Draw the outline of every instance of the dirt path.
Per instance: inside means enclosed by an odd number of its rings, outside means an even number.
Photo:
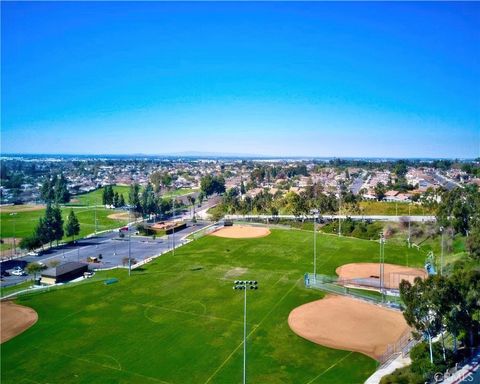
[[[334,295],[328,295],[324,299],[305,304],[294,309],[288,317],[288,323],[291,329],[298,335],[315,343],[328,347],[359,352],[378,360],[381,355],[386,351],[388,344],[394,343],[410,329],[406,323],[401,313],[351,298]]]
[[[0,303],[0,328],[1,332],[0,343],[3,343],[23,332],[34,324],[35,324],[38,319],[37,313],[32,309],[28,307],[17,305],[10,301],[5,301]]]
[[[213,236],[228,238],[237,238],[235,239],[244,238],[256,238],[268,236],[271,232],[268,228],[262,227],[247,226],[237,225],[231,226],[223,227],[210,234]]]
[[[107,217],[111,219],[118,220],[127,220],[129,219],[129,215],[128,212],[123,212],[119,213],[116,213],[108,215]]]
[[[15,205],[11,206],[6,206],[0,207],[0,213],[4,213],[23,212],[41,210],[45,208],[45,205]]]

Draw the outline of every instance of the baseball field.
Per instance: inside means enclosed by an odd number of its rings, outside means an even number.
[[[125,270],[114,270],[101,273],[82,283],[44,293],[20,297],[15,303],[33,308],[38,314],[38,321],[24,332],[2,344],[1,381],[7,383],[238,383],[242,380],[243,292],[231,289],[235,279],[258,280],[258,291],[248,291],[247,330],[247,378],[250,383],[362,383],[375,369],[378,363],[367,355],[346,350],[328,348],[306,340],[293,332],[288,325],[289,314],[297,307],[324,298],[323,292],[303,287],[303,273],[312,270],[313,234],[307,231],[271,229],[267,236],[246,239],[205,236],[177,250],[174,256],[170,253],[133,272],[130,279]],[[319,273],[334,275],[336,269],[344,264],[374,262],[378,260],[378,242],[318,234],[317,242],[317,267]],[[385,249],[385,262],[404,265],[408,254],[409,265],[421,267],[425,258],[419,251],[387,243]],[[119,278],[116,284],[105,285],[104,278]]]

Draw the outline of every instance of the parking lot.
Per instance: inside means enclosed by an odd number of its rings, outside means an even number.
[[[43,263],[48,267],[53,263],[63,263],[68,261],[72,261],[89,262],[89,267],[91,269],[101,269],[110,268],[123,265],[126,257],[128,259],[130,249],[131,258],[138,262],[165,252],[171,250],[175,243],[175,247],[181,246],[186,242],[185,237],[191,233],[201,229],[208,225],[208,223],[198,223],[194,224],[190,222],[186,228],[172,235],[165,236],[153,239],[152,237],[138,236],[131,234],[130,239],[126,231],[123,238],[118,231],[106,233],[77,241],[75,244],[59,246],[43,252],[37,256],[28,256],[2,263],[2,272],[5,270],[10,273],[17,266],[24,268],[29,262],[39,262]],[[1,286],[7,286],[17,284],[33,277],[27,275],[21,276],[10,275],[2,277]],[[90,262],[88,258],[97,258],[98,262]]]

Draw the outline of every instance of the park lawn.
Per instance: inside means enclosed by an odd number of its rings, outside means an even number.
[[[32,282],[33,281],[29,280],[23,282],[19,284],[6,287],[0,287],[0,296],[2,297],[9,294],[26,289],[32,286]]]
[[[409,204],[410,206],[410,215],[432,215],[436,214],[431,210],[427,209],[421,205],[404,203],[387,202],[375,201],[361,201],[359,203],[361,214],[366,215],[409,215]]]
[[[71,202],[66,205],[83,206],[102,205],[102,199],[104,188],[100,188],[93,191],[83,194],[79,195],[75,195],[71,197]],[[125,202],[128,202],[128,195],[130,188],[129,186],[120,186],[116,185],[112,187],[115,193],[116,192],[123,195]]]
[[[180,188],[175,190],[167,192],[163,194],[162,193],[162,197],[166,197],[166,198],[183,196],[194,193],[195,192],[199,192],[199,189],[185,188]]]
[[[118,277],[119,283],[106,285],[99,281],[71,286],[46,293],[21,296],[16,302],[33,307],[39,313],[39,321],[27,331],[2,345],[1,378],[3,383],[49,382],[54,383],[237,383],[242,379],[243,292],[232,290],[233,279],[258,279],[259,291],[248,291],[248,362],[248,380],[254,383],[362,383],[375,370],[377,363],[369,357],[356,353],[322,347],[298,337],[288,328],[287,319],[289,312],[300,305],[324,297],[322,292],[304,288],[302,275],[312,269],[313,234],[305,231],[272,229],[271,235],[258,239],[228,239],[206,236],[176,250],[175,256],[169,253],[134,271],[130,279],[124,269],[97,273],[98,277]],[[375,262],[378,258],[377,242],[317,234],[318,272],[332,275],[338,266],[350,262]],[[387,243],[385,250],[386,263],[403,263],[407,255],[414,265],[423,266],[423,256],[418,251]]]
[[[13,244],[11,243],[0,243],[0,251],[5,251],[10,249],[13,248]]]
[[[72,201],[65,205],[74,206],[83,206],[102,205],[102,199],[104,188],[100,188],[98,189],[84,194],[78,195],[74,195],[71,199]],[[180,188],[175,190],[164,193],[161,197],[167,198],[176,197],[186,195],[192,193],[196,191],[195,189],[187,188]],[[113,186],[114,193],[115,192],[123,195],[125,202],[128,203],[128,196],[130,188],[129,186],[122,186],[117,185]],[[143,188],[141,186],[141,191]]]
[[[79,237],[83,237],[87,235],[95,232],[95,213],[97,218],[97,230],[100,231],[110,229],[117,228],[125,224],[127,220],[118,220],[107,217],[117,211],[100,207],[95,208],[91,207],[61,207],[64,222],[66,222],[69,212],[73,209],[80,223],[80,233]],[[41,210],[18,212],[14,217],[7,213],[0,213],[1,224],[0,233],[0,238],[11,237],[15,236],[19,238],[30,236],[33,232],[39,220],[44,214],[45,210]],[[70,240],[65,237],[64,240]]]

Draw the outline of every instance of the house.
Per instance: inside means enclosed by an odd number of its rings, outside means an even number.
[[[42,272],[41,277],[41,283],[51,285],[55,284],[69,281],[77,278],[83,276],[84,272],[88,272],[88,264],[77,262],[67,262],[56,267],[50,268]]]

